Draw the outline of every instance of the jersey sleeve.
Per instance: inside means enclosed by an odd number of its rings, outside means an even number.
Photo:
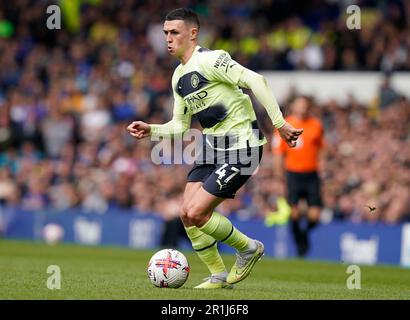
[[[176,91],[174,85],[173,88],[173,96],[174,100],[173,115],[188,116],[188,109],[183,99]]]
[[[212,81],[218,81],[233,85],[238,85],[239,80],[244,69],[244,67],[234,60],[231,57],[226,51],[222,50],[215,50],[204,53],[204,55],[199,61],[206,78]]]
[[[173,95],[174,99],[173,114],[172,120],[164,124],[151,124],[150,127],[151,136],[162,137],[173,137],[176,135],[181,135],[187,131],[190,127],[191,123],[191,116],[188,110],[182,97],[177,94],[175,90],[175,86],[173,84]]]
[[[257,99],[262,105],[266,110],[275,128],[280,128],[285,125],[286,121],[283,117],[282,113],[274,95],[268,85],[267,81],[265,77],[249,69],[244,68],[238,83],[239,86],[251,89],[253,93]]]

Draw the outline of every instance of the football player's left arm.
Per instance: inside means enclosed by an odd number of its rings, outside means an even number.
[[[209,59],[205,60],[203,69],[208,78],[229,84],[229,85],[243,87],[252,90],[258,101],[265,107],[274,127],[279,129],[286,124],[279,106],[276,100],[268,86],[266,79],[261,75],[246,68],[231,58],[227,52],[223,50],[216,50],[207,55]]]
[[[271,120],[274,127],[277,128],[282,139],[291,147],[295,147],[299,135],[303,133],[303,129],[297,129],[285,121],[277,101],[269,87],[265,77],[253,71],[243,67],[243,69],[239,78],[238,85],[249,89],[253,92],[258,101],[264,106]]]
[[[232,85],[247,88],[253,92],[257,99],[263,106],[266,109],[274,127],[277,128],[282,139],[291,147],[295,147],[297,138],[303,131],[303,129],[296,129],[291,125],[285,121],[279,106],[267,83],[266,79],[261,75],[244,67],[230,57],[230,56],[226,51],[220,50],[215,50],[208,57],[207,62],[203,69],[211,79],[220,81]]]
[[[283,116],[277,101],[269,87],[265,77],[253,71],[243,67],[243,70],[240,76],[238,83],[239,86],[249,89],[253,92],[258,101],[262,104],[266,110],[271,120],[274,127],[278,129],[284,126],[286,122]]]

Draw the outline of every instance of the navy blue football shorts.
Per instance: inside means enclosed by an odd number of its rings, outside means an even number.
[[[233,199],[237,192],[253,174],[257,168],[261,160],[263,151],[263,146],[254,147],[250,147],[234,150],[215,150],[208,146],[204,146],[203,150],[195,162],[187,177],[187,182],[203,182],[202,187],[211,194],[221,198],[228,198]]]

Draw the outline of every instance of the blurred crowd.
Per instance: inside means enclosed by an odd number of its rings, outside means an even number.
[[[59,31],[46,29],[46,7],[56,1],[17,0],[0,3],[0,142],[0,206],[5,207],[19,207],[30,210],[81,208],[86,211],[103,213],[116,209],[149,213],[158,212],[166,218],[175,217],[178,213],[188,167],[184,165],[155,165],[151,160],[152,143],[148,139],[137,142],[124,130],[130,121],[140,119],[150,123],[162,123],[169,120],[173,102],[170,90],[170,80],[177,61],[167,55],[162,29],[162,19],[167,12],[178,6],[191,6],[201,15],[201,44],[212,49],[223,48],[244,65],[255,70],[379,70],[387,72],[410,69],[410,3],[406,1],[363,2],[361,32],[350,32],[345,25],[344,6],[334,1],[311,1],[291,7],[284,1],[178,1],[86,1],[72,1],[80,6],[76,24],[75,11]],[[398,222],[410,219],[410,152],[409,143],[410,103],[387,84],[374,104],[360,105],[352,98],[346,106],[334,101],[319,104],[315,109],[325,126],[327,146],[321,171],[325,204],[324,217],[356,221],[371,220]],[[238,213],[247,217],[262,216],[276,207],[276,198],[284,193],[283,182],[273,176],[271,146],[267,143],[263,161],[258,173],[238,194],[237,198],[226,202],[220,209],[224,214]],[[265,135],[271,138],[272,129],[262,108],[256,107]],[[366,204],[379,208],[370,215]]]

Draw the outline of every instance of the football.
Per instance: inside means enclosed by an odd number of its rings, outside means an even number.
[[[61,242],[64,236],[64,230],[60,225],[53,223],[47,223],[49,224],[45,225],[42,231],[43,240],[48,244],[53,245],[57,244],[57,243]]]
[[[152,284],[157,287],[162,288],[178,288],[182,286],[186,281],[189,275],[190,269],[189,264],[186,258],[182,253],[177,250],[173,249],[164,249],[155,253],[149,261],[147,270],[148,276]]]

